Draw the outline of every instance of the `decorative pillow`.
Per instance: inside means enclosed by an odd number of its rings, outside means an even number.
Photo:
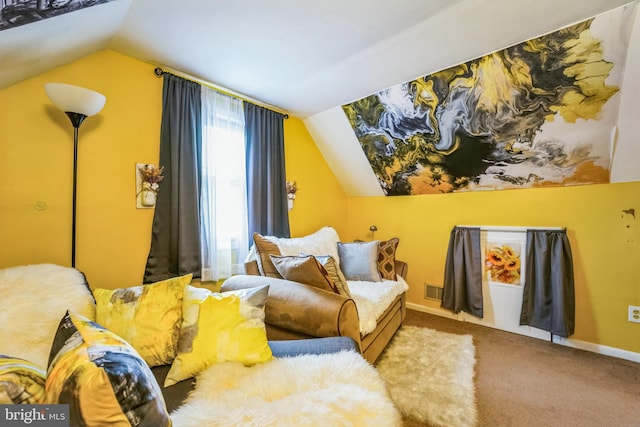
[[[271,255],[270,257],[273,264],[277,270],[284,279],[310,285],[318,288],[336,293],[339,293],[338,289],[329,275],[327,271],[323,266],[313,255],[301,256],[277,256]]]
[[[278,278],[282,278],[271,261],[270,255],[281,255],[277,245],[265,237],[257,233],[253,233],[253,238],[257,255],[256,259],[260,273],[263,276]]]
[[[166,365],[172,363],[175,357],[182,315],[182,304],[185,287],[191,282],[192,274],[160,281],[152,284],[112,290],[102,289],[94,289],[94,295],[97,301],[96,314],[96,322],[124,339],[133,346],[150,366]]]
[[[380,241],[379,246],[377,262],[378,264],[378,268],[381,278],[396,281],[397,277],[395,269],[395,255],[399,242],[399,238],[393,238],[386,241]]]
[[[381,281],[380,275],[378,271],[378,263],[377,265],[379,241],[368,242],[338,243],[338,250],[340,258],[340,267],[346,279],[354,281],[368,281],[377,282]]]
[[[335,259],[330,255],[314,255],[316,259],[320,262],[327,272],[330,278],[336,287],[339,294],[351,297],[351,294],[345,277],[343,273],[340,269]],[[306,255],[305,253],[300,255]]]
[[[135,425],[154,426],[172,426],[160,388],[149,368],[136,351],[126,341],[83,316],[67,313],[62,319],[53,340],[45,388],[47,402],[69,404],[69,423],[73,426]]]
[[[44,402],[45,394],[45,389],[46,373],[43,368],[33,363],[20,358],[16,358],[4,355],[0,355],[0,404],[38,404]]]
[[[338,234],[334,228],[326,226],[307,236],[295,238],[278,238],[269,236],[265,237],[278,246],[280,253],[275,255],[296,256],[302,253],[313,255],[331,255],[339,264],[338,260],[339,256],[337,248],[337,244],[340,240]]]
[[[268,292],[268,285],[252,288],[221,293],[214,293],[206,289],[187,286],[183,302],[183,318],[176,357],[165,380],[165,387],[194,376],[211,365],[226,361],[240,362],[246,365],[250,365],[271,360],[272,353],[267,340],[264,318],[264,306]]]
[[[8,268],[0,270],[0,353],[22,358],[44,368],[47,364],[51,345],[51,340],[57,329],[60,320],[68,310],[72,310],[91,319],[95,319],[95,301],[84,275],[77,269],[50,264],[36,264]]]

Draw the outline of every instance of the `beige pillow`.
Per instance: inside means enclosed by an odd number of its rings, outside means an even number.
[[[305,284],[336,293],[339,293],[338,289],[321,263],[313,255],[303,256],[280,256],[270,255],[271,260],[278,272],[284,279]]]
[[[315,258],[320,262],[327,272],[330,278],[334,283],[340,294],[346,296],[351,297],[350,291],[345,277],[344,275],[338,266],[336,260],[330,255],[315,255]]]
[[[270,255],[280,256],[281,254],[277,245],[258,233],[254,233],[253,238],[257,255],[256,261],[257,261],[259,271],[262,276],[277,278],[282,278],[282,277],[274,266],[270,258]]]

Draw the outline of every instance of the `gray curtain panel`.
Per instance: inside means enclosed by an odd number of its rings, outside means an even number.
[[[520,324],[532,326],[562,337],[568,337],[574,333],[575,321],[575,299],[574,278],[572,254],[568,238],[565,230],[527,230],[527,237],[525,282]]]
[[[451,230],[445,268],[443,296],[441,307],[448,309],[456,313],[463,311],[478,317],[483,318],[482,272],[483,268],[480,241],[480,228],[462,227],[455,227]]]
[[[200,184],[202,165],[201,89],[200,85],[165,72],[163,78],[163,99],[160,144],[160,165],[164,167],[164,179],[161,183],[156,203],[152,229],[152,240],[144,277],[144,284],[191,273],[196,277],[201,277],[200,210]]]
[[[248,227],[249,241],[253,241],[252,237],[254,232],[264,235],[272,235],[280,237],[290,237],[287,202],[284,148],[284,115],[244,101],[246,150]]]

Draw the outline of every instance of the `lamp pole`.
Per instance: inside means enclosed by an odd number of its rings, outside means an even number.
[[[87,116],[81,113],[65,112],[65,113],[70,119],[74,129],[74,143],[73,166],[73,182],[72,205],[72,231],[71,254],[71,267],[75,268],[76,240],[76,226],[77,184],[77,169],[78,147],[78,138],[79,128],[83,121]]]
[[[59,83],[46,83],[45,90],[50,100],[69,117],[74,129],[73,179],[72,208],[71,265],[75,269],[76,249],[76,216],[77,194],[77,171],[78,149],[78,131],[80,126],[86,117],[94,115],[101,111],[105,104],[106,100],[105,96],[97,92],[77,86]]]

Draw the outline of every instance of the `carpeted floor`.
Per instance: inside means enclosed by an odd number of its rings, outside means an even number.
[[[396,406],[405,417],[424,423],[447,426],[472,427],[476,426],[476,414],[474,381],[475,351],[471,336],[447,333],[427,328],[405,325],[398,331],[389,345],[375,365],[385,383]]]
[[[478,414],[478,427],[603,427],[640,427],[640,364],[620,359],[568,347],[495,329],[410,310],[408,310],[405,325],[421,326],[451,333],[472,335],[476,351],[476,395]],[[405,427],[429,426],[405,419]]]

